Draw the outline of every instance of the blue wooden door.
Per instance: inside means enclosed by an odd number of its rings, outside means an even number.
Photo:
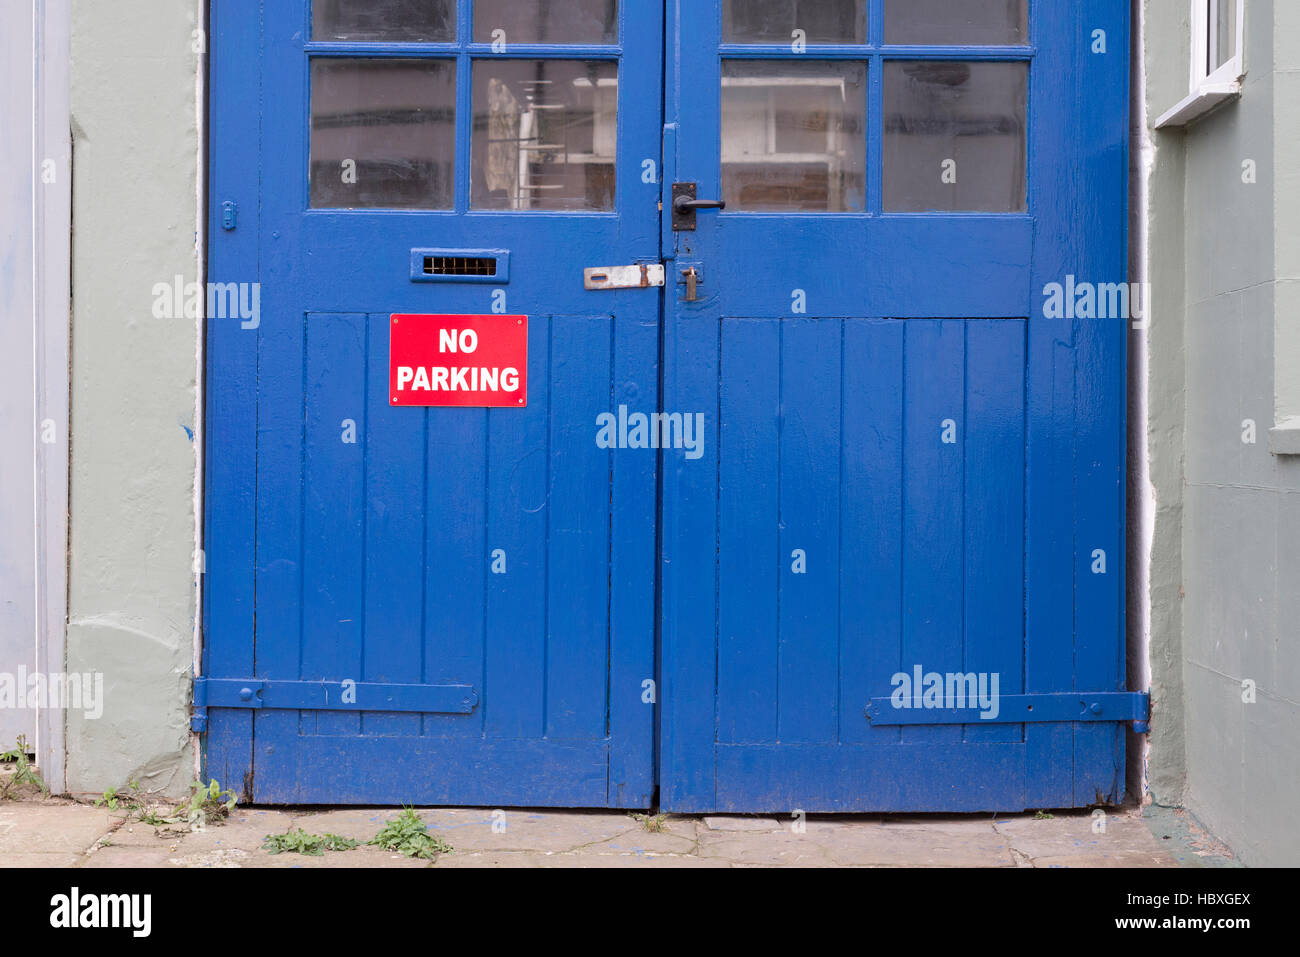
[[[663,377],[666,409],[704,415],[707,456],[665,452],[662,519],[662,804],[676,811],[957,811],[1083,805],[1123,796],[1125,715],[1123,689],[1125,318],[1073,307],[1075,289],[1126,281],[1125,225],[1128,3],[1063,0],[848,0],[697,3],[675,0],[669,4],[668,175],[726,209],[699,208],[671,237],[675,288],[667,297]],[[1001,702],[958,709],[965,691]],[[1068,288],[1068,309],[1043,294]],[[930,698],[934,675],[950,693]]]
[[[195,690],[209,773],[259,801],[648,806],[658,785],[664,807],[677,811],[982,810],[1082,805],[1123,795],[1124,720],[1138,715],[1124,688],[1123,601],[1125,316],[1097,308],[1125,279],[1127,3],[1056,0],[717,0],[580,0],[530,5],[496,0],[214,0],[210,279],[233,287],[239,307],[209,318],[206,674]],[[397,408],[387,390],[392,317],[427,313],[527,319],[529,397],[525,408]],[[586,289],[584,269],[666,264],[667,288]]]
[[[663,17],[660,3],[593,0],[521,5],[500,0],[213,0],[210,280],[257,285],[258,308],[209,318],[206,678],[195,687],[208,773],[259,802],[647,806],[652,794],[654,635],[656,464],[653,454],[624,455],[596,443],[597,417],[624,404],[652,411],[658,395],[659,290],[587,291],[584,268],[660,262],[659,181]],[[389,327],[394,314],[527,316],[528,400],[525,408],[394,408],[388,392]]]

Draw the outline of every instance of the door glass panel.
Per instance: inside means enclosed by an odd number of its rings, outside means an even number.
[[[618,68],[615,62],[593,61],[489,59],[475,61],[473,71],[472,206],[482,209],[515,210],[611,210],[614,204],[617,127]]]
[[[313,58],[311,68],[310,194],[312,207],[445,209],[452,207],[454,190],[456,64],[452,60],[418,59]]]
[[[887,44],[931,45],[1022,45],[1028,43],[1028,0],[884,0],[884,39]]]
[[[939,61],[898,61],[886,63],[884,78],[884,209],[893,212],[942,211],[1018,212],[1026,209],[1026,114],[1028,67],[1026,63]]]
[[[456,0],[314,0],[312,7],[312,39],[318,41],[452,42],[456,37]]]
[[[723,41],[729,43],[770,43],[789,44],[798,39],[811,43],[865,43],[865,0],[723,0]],[[800,38],[795,31],[804,31]]]
[[[722,75],[722,192],[730,210],[852,212],[864,209],[866,85],[866,65],[847,62],[770,60],[766,61],[724,61]]]
[[[618,0],[497,0],[474,0],[474,39],[481,43],[613,44],[618,41]]]

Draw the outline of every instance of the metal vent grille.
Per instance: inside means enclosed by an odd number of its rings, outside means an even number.
[[[497,273],[497,259],[493,257],[424,256],[423,261],[423,273],[428,276],[496,277]]]

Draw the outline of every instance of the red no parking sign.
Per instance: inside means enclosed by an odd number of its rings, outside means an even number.
[[[391,406],[430,407],[525,407],[527,403],[527,316],[488,315],[436,315],[400,314],[390,317],[390,402]]]

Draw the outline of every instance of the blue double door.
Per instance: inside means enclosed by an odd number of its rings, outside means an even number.
[[[1050,284],[1124,281],[1127,4],[1000,0],[957,5],[899,0],[573,0],[521,3],[498,0],[214,0],[212,7],[210,282],[255,288],[257,309],[208,317],[205,671],[195,690],[207,772],[257,802],[649,807],[683,811],[1005,810],[1111,801],[1123,796],[1125,726],[1116,715],[1079,714],[1080,696],[1123,692],[1125,319],[1044,307]],[[527,323],[527,403],[518,408],[402,407],[389,391],[391,317],[426,313]],[[954,676],[976,691],[965,710],[921,691]]]

